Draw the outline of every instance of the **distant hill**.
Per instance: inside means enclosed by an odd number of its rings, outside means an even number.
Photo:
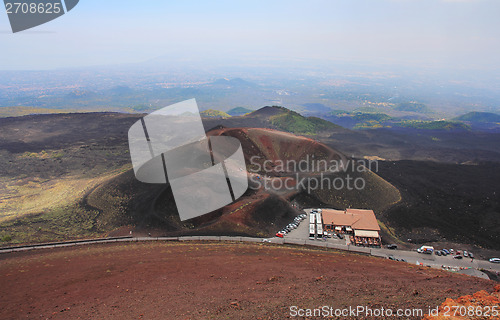
[[[347,112],[340,110],[334,110],[329,115],[323,116],[323,118],[343,127],[351,129],[380,129],[384,128],[388,129],[395,128],[403,129],[426,130],[457,131],[467,131],[472,129],[473,127],[461,121],[433,120],[424,120],[408,119],[408,117],[393,117],[384,113],[364,112]]]
[[[201,111],[200,113],[202,117],[217,118],[228,118],[232,116],[230,115],[225,112],[217,110],[211,109],[207,109],[209,110]]]
[[[481,112],[470,112],[468,113],[458,117],[454,118],[454,120],[461,121],[469,122],[473,122],[496,123],[500,123],[500,115],[495,113]]]
[[[238,107],[231,109],[226,113],[232,116],[239,116],[247,114],[255,110],[252,110],[247,108],[241,107]]]
[[[344,132],[346,129],[330,122],[316,117],[307,117],[283,107],[277,106],[267,106],[242,116],[226,118],[210,118],[206,117],[203,120],[206,131],[218,126],[229,127],[250,127],[274,129],[302,135],[315,135],[321,133],[327,133],[332,134],[336,132]]]
[[[396,105],[395,110],[400,111],[413,112],[422,113],[426,113],[431,111],[425,104],[414,102],[403,102],[405,103],[400,103]]]
[[[461,122],[447,121],[443,120],[435,121],[428,121],[410,120],[408,121],[404,121],[397,123],[397,126],[402,127],[415,129],[426,130],[436,130],[457,131],[466,131],[472,128],[466,124]]]
[[[281,130],[298,134],[316,134],[321,131],[326,131],[332,129],[336,129],[340,127],[326,120],[321,119],[316,117],[305,117],[296,112],[283,108],[282,107],[282,112],[273,115],[269,117],[269,120],[274,127]]]
[[[361,113],[359,112],[355,114],[354,113],[353,118],[358,121],[369,121],[373,120],[381,122],[390,120],[394,119],[392,117],[386,114],[382,113]]]
[[[394,118],[388,115],[383,113],[363,112],[348,112],[341,110],[334,110],[328,115],[323,117],[326,119],[340,126],[352,129],[371,129],[387,127],[392,126]]]
[[[246,116],[251,117],[268,117],[277,115],[291,111],[288,109],[283,107],[277,106],[266,106],[252,112],[252,113]]]

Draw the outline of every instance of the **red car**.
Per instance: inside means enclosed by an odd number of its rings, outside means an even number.
[[[276,237],[278,237],[283,238],[283,234],[281,233],[276,233]]]

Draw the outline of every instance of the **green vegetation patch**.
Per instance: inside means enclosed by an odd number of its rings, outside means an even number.
[[[0,238],[4,244],[38,243],[42,242],[62,240],[69,240],[77,238],[95,237],[104,233],[107,229],[99,219],[99,212],[94,210],[88,211],[76,205],[55,209],[49,212],[36,215],[31,215],[4,222],[0,224]]]
[[[312,135],[316,134],[321,131],[333,130],[340,127],[328,121],[315,117],[305,117],[293,111],[287,110],[287,112],[282,113],[269,117],[271,124],[279,129],[297,134],[303,134]]]
[[[209,110],[202,111],[201,114],[202,117],[215,118],[228,118],[232,116],[222,111],[217,110],[213,109],[207,109]]]
[[[434,121],[409,120],[400,122],[397,126],[403,127],[424,130],[432,130],[461,131],[467,131],[472,129],[466,124],[460,122],[448,121],[444,120]]]
[[[372,121],[383,122],[390,121],[394,118],[386,114],[382,113],[356,113],[351,116],[356,120],[359,121]]]

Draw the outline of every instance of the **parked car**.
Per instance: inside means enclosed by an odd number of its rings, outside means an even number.
[[[395,256],[390,255],[389,254],[388,259],[393,260],[397,260],[393,257]]]
[[[473,253],[472,252],[468,252],[470,258],[473,259],[474,257]]]
[[[433,250],[434,252],[434,247],[430,246],[421,246],[421,247],[417,249],[418,254],[419,253],[432,254]]]
[[[450,254],[450,251],[446,250],[448,249],[443,249],[442,252],[446,255]]]
[[[277,234],[276,232],[276,237],[278,237],[283,238],[284,236],[284,234],[280,232],[278,232]]]
[[[450,253],[450,254],[454,255],[454,249],[449,249]]]
[[[442,251],[438,250],[436,250],[435,253],[435,255],[442,256]]]
[[[387,244],[387,249],[389,249],[393,250],[397,249],[397,245],[395,244],[389,244],[388,246]]]
[[[462,256],[457,254],[457,255],[454,256],[454,259],[462,259],[463,257]]]
[[[490,262],[495,263],[500,263],[500,258],[493,258],[489,259]]]
[[[468,257],[469,256],[468,251],[464,251],[463,254],[464,257]]]

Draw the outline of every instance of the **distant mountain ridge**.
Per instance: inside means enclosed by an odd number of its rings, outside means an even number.
[[[426,120],[413,117],[394,117],[381,112],[358,112],[360,111],[349,112],[341,110],[334,110],[328,114],[321,116],[322,118],[346,128],[353,129],[404,129],[427,130],[461,131],[472,130],[472,128],[467,122],[459,120],[457,118],[449,120]]]
[[[475,122],[479,122],[496,123],[500,123],[500,115],[495,113],[485,112],[480,112],[474,111],[455,118],[453,119],[458,121]]]
[[[228,114],[232,116],[239,116],[247,114],[253,112],[254,110],[242,107],[235,107],[237,108],[233,108],[227,111],[227,115]]]

